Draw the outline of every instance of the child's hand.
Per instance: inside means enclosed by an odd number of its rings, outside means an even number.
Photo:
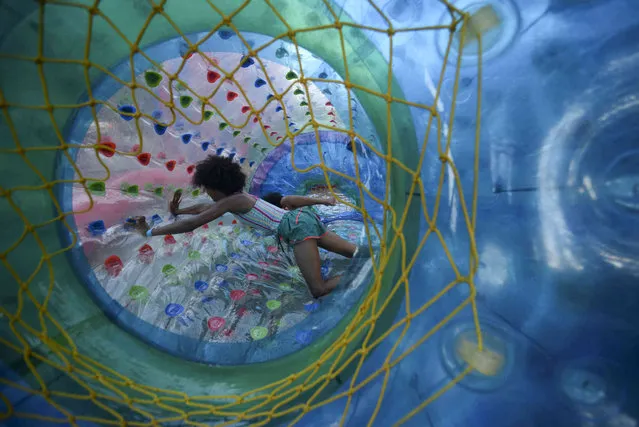
[[[325,199],[323,203],[324,205],[331,206],[335,206],[337,202],[335,198],[334,197],[330,197],[326,199]]]
[[[173,198],[169,203],[169,211],[173,216],[177,216],[179,212],[179,208],[181,200],[181,196],[182,194],[181,190],[177,190],[174,194]]]
[[[146,218],[143,216],[140,216],[131,218],[134,222],[132,228],[136,231],[144,236],[146,236],[146,234],[149,229],[150,228],[146,222]]]

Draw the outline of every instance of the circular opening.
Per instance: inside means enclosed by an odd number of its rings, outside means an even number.
[[[176,39],[163,42],[145,51],[157,66],[138,55],[134,60],[136,91],[108,77],[94,87],[93,97],[106,101],[94,117],[89,109],[77,112],[69,126],[69,140],[82,146],[73,153],[77,167],[88,181],[88,193],[81,185],[71,187],[64,202],[75,213],[79,244],[73,256],[75,266],[107,314],[147,342],[183,358],[215,364],[238,364],[260,362],[280,357],[308,345],[328,331],[360,300],[370,273],[370,261],[348,259],[321,249],[321,272],[324,277],[342,276],[341,286],[321,302],[312,299],[291,252],[281,245],[274,236],[241,225],[229,214],[190,233],[146,239],[127,229],[126,218],[143,214],[153,225],[172,221],[166,207],[176,188],[183,190],[184,206],[209,201],[207,195],[189,184],[195,163],[209,155],[228,156],[239,163],[250,180],[248,190],[259,197],[271,191],[315,197],[330,195],[322,168],[300,171],[322,163],[346,175],[359,177],[376,197],[383,199],[385,169],[383,161],[372,155],[362,142],[330,129],[343,126],[352,113],[357,134],[374,136],[367,142],[375,144],[374,128],[354,96],[350,112],[344,87],[336,84],[307,82],[306,86],[298,83],[298,59],[303,63],[304,73],[330,79],[338,75],[329,65],[305,50],[284,42],[260,53],[260,60],[248,57],[224,30],[200,45],[201,54],[190,54],[183,40]],[[344,204],[316,209],[329,230],[348,240],[361,244],[366,238],[361,214]],[[363,197],[353,182],[330,172],[326,176],[340,199],[366,207],[374,220],[381,221],[382,209],[368,196]],[[132,64],[127,60],[114,68],[112,73],[124,80],[130,77]],[[252,33],[242,33],[252,44],[263,45],[271,38]],[[239,65],[232,79],[225,79],[222,70],[232,70]],[[358,172],[351,151],[359,153]],[[295,134],[293,151],[288,135]],[[102,144],[97,156],[92,145]],[[310,120],[321,126],[317,134]],[[142,114],[137,126],[134,115]],[[318,153],[317,135],[323,152]],[[69,173],[69,163],[60,165]],[[196,34],[194,42],[205,35]]]
[[[487,60],[499,55],[508,48],[514,39],[519,29],[519,16],[516,6],[509,0],[492,0],[479,2],[475,0],[461,0],[455,3],[456,7],[468,13],[472,16],[471,26],[480,31],[482,39],[482,59]],[[473,30],[466,28],[465,41],[462,52],[464,58],[463,65],[476,65],[479,58],[479,44]],[[440,55],[444,56],[449,42],[449,33],[445,31],[439,31],[436,36],[436,44]],[[452,41],[451,52],[457,54],[460,50],[462,27],[461,22],[457,28]],[[450,21],[450,14],[446,12],[440,17],[440,25],[447,25]],[[456,62],[456,55],[449,55],[449,61]]]

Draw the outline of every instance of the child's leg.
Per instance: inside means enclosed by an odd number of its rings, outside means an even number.
[[[314,239],[309,239],[296,244],[293,247],[296,262],[301,272],[309,287],[313,297],[318,298],[331,292],[336,287],[339,282],[340,277],[334,277],[326,281],[324,281],[321,275],[321,264],[318,247],[318,242]]]
[[[343,239],[336,234],[329,231],[320,238],[318,242],[319,246],[331,252],[336,253],[343,256],[348,258],[352,258],[356,250],[356,245],[348,241]]]

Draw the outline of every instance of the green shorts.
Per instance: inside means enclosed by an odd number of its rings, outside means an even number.
[[[311,209],[307,207],[304,207],[287,212],[283,217],[278,228],[278,235],[280,240],[291,246],[303,241],[310,239],[318,239],[328,232],[326,227],[321,221],[318,215]]]

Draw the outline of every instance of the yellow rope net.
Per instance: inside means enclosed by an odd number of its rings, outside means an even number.
[[[57,283],[54,261],[72,247],[50,250],[39,235],[43,227],[55,222],[66,223],[65,218],[77,212],[63,212],[54,194],[54,185],[73,183],[82,185],[90,198],[87,182],[98,179],[83,175],[68,153],[69,149],[78,148],[64,139],[54,113],[60,109],[91,108],[100,133],[96,109],[115,107],[93,97],[89,70],[96,68],[132,89],[133,104],[137,106],[134,89],[144,90],[136,84],[134,69],[131,81],[122,81],[100,65],[90,61],[91,42],[87,40],[83,59],[52,59],[44,55],[46,11],[51,6],[84,9],[89,19],[88,38],[92,33],[92,24],[102,19],[129,44],[131,63],[135,54],[144,54],[139,45],[147,28],[154,19],[164,18],[189,45],[189,53],[198,53],[201,42],[191,43],[165,10],[166,1],[150,1],[151,8],[143,28],[136,40],[129,40],[102,11],[100,2],[40,0],[38,16],[38,46],[34,56],[0,53],[0,58],[30,62],[37,70],[42,85],[43,105],[24,105],[6,100],[6,87],[0,87],[0,110],[16,146],[1,149],[3,164],[18,156],[40,180],[42,184],[0,187],[0,201],[11,207],[24,223],[21,236],[0,253],[0,261],[15,282],[2,284],[15,294],[15,309],[4,303],[0,309],[2,320],[14,334],[15,340],[0,339],[2,351],[21,355],[25,373],[32,375],[33,384],[29,386],[1,377],[4,386],[43,398],[62,415],[54,417],[16,411],[6,395],[0,395],[5,407],[0,420],[12,417],[74,425],[84,421],[120,426],[153,426],[179,422],[184,425],[209,426],[214,419],[218,426],[230,426],[243,421],[256,426],[277,422],[294,425],[312,411],[337,400],[346,400],[340,425],[344,424],[354,396],[365,386],[381,376],[383,380],[377,403],[368,424],[372,425],[378,415],[392,370],[465,307],[471,306],[477,334],[476,356],[482,352],[482,340],[476,309],[473,276],[478,265],[475,240],[481,77],[481,31],[471,17],[445,0],[439,0],[450,14],[449,22],[440,26],[415,28],[395,28],[373,0],[367,2],[387,23],[382,29],[342,20],[328,0],[322,0],[333,21],[328,25],[292,29],[272,0],[247,0],[231,13],[225,13],[211,0],[206,2],[219,18],[210,30],[209,37],[222,27],[231,28],[245,45],[249,55],[261,63],[260,52],[265,46],[251,48],[234,23],[234,18],[252,1],[265,3],[288,30],[272,40],[287,38],[297,45],[296,37],[305,32],[326,30],[337,31],[342,48],[343,80],[330,80],[349,89],[349,112],[351,100],[350,89],[382,98],[387,104],[386,117],[390,128],[392,104],[398,103],[428,112],[427,130],[433,123],[437,130],[437,149],[441,166],[435,204],[430,215],[426,203],[426,190],[420,176],[428,141],[427,131],[415,168],[410,168],[393,156],[393,142],[390,130],[382,152],[354,130],[352,113],[346,129],[329,128],[361,139],[371,152],[385,160],[388,173],[397,167],[412,177],[404,210],[396,212],[390,204],[391,180],[386,179],[385,200],[376,199],[384,208],[383,230],[378,230],[362,207],[354,206],[365,218],[367,234],[377,233],[382,243],[374,263],[374,280],[367,295],[346,329],[318,358],[299,371],[275,382],[239,395],[192,396],[177,389],[161,389],[136,382],[97,360],[87,357],[48,309],[54,286],[65,287],[64,283]],[[443,120],[437,109],[445,68],[452,58],[451,49],[454,43],[459,53],[471,38],[479,44],[476,130],[474,143],[475,151],[472,200],[467,202],[461,187],[458,170],[449,153],[452,132],[442,133]],[[392,95],[393,40],[399,33],[448,30],[449,38],[433,105],[421,105]],[[387,33],[389,42],[388,69],[388,92],[382,93],[351,82],[343,32],[348,28]],[[453,281],[442,286],[434,297],[417,309],[411,310],[409,274],[429,236],[440,242],[456,276]],[[468,272],[460,271],[436,225],[446,170],[452,172],[470,242]],[[53,105],[50,99],[45,69],[49,63],[75,64],[84,66],[88,101],[75,105]],[[470,289],[469,296],[437,324],[399,353],[400,345],[416,319],[451,289],[465,283]],[[10,113],[19,110],[43,111],[51,120],[59,145],[34,147],[22,140]],[[53,150],[66,157],[80,178],[69,181],[53,181],[39,171],[31,157],[38,150]],[[45,223],[32,223],[23,210],[18,193],[42,191],[48,194],[58,215]],[[11,264],[10,255],[25,239],[34,239],[42,252],[32,276],[22,278]],[[410,205],[420,203],[423,217],[429,227],[419,239],[415,253],[406,253],[404,230]],[[404,292],[406,314],[375,338],[373,331],[376,323],[395,295]],[[378,369],[365,378],[360,378],[360,370],[367,356],[396,330],[401,332]],[[473,351],[465,353],[468,366],[462,373],[396,421],[400,426],[473,371]],[[43,367],[54,370],[76,385],[77,393],[58,391],[49,386],[39,371]],[[356,184],[361,196],[376,197],[363,186],[358,176],[350,177],[322,163],[314,166],[322,169],[331,191],[328,173],[339,175]],[[353,371],[346,391],[327,395],[324,391],[347,367]],[[30,290],[31,280],[43,270],[48,271],[48,289],[43,299]],[[389,285],[384,301],[380,299],[384,274],[392,260],[399,263],[397,280]],[[140,121],[142,117],[155,121],[137,109],[134,115],[140,147],[137,153],[116,152],[122,156],[135,156],[144,150]],[[458,54],[448,127],[452,129],[461,62]],[[37,309],[39,326],[23,321],[23,306],[29,302]],[[305,77],[303,65],[299,60],[299,74],[287,91],[297,83],[305,86],[314,79]],[[96,408],[90,415],[79,415],[71,410],[73,403]],[[262,125],[264,137],[274,145],[292,141],[296,134],[289,129],[285,141],[274,143]],[[222,115],[221,111],[209,103],[212,96],[199,96],[201,102]],[[235,69],[218,71],[232,81],[239,66]],[[283,97],[268,80],[276,103]],[[311,108],[310,127],[320,128]],[[117,408],[123,408],[135,417],[127,420]],[[168,101],[175,120],[180,108]],[[98,151],[109,147],[98,145],[93,147],[99,160]],[[245,123],[230,124],[240,130]],[[181,82],[177,76],[179,72],[168,77]],[[257,115],[263,110],[251,107]],[[357,163],[357,150],[352,151]]]

